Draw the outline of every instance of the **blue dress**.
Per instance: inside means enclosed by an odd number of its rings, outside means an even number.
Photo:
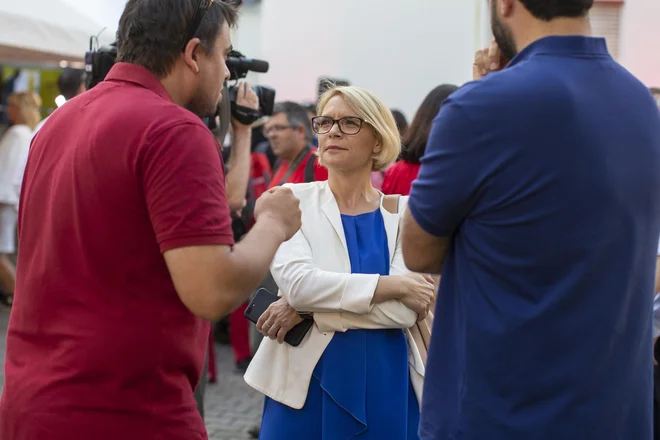
[[[382,330],[350,330],[346,332],[336,332],[314,370],[305,404],[302,409],[296,410],[266,397],[263,412],[260,440],[384,440],[418,440],[419,406],[409,378],[408,353],[407,343],[403,329],[386,329]],[[378,211],[355,216],[341,215],[353,273],[389,275],[389,252],[382,214]]]

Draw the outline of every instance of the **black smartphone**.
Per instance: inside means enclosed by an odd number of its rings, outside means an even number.
[[[266,289],[262,288],[256,292],[245,311],[244,316],[250,321],[256,324],[259,318],[267,309],[271,304],[277,301],[279,297]],[[285,342],[294,347],[297,347],[302,341],[313,325],[313,319],[308,319],[306,318],[290,330],[285,337]]]

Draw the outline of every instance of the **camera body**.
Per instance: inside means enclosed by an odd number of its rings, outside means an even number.
[[[87,90],[92,88],[104,80],[107,75],[116,61],[117,53],[117,43],[114,42],[107,46],[98,47],[98,41],[95,36],[90,39],[90,49],[85,55],[85,85]]]
[[[259,110],[260,116],[269,116],[273,114],[273,110],[274,108],[276,91],[274,89],[263,86],[252,86],[252,88],[259,100]],[[237,102],[238,94],[238,86],[232,86],[228,88],[230,101],[233,105]],[[232,115],[237,111],[233,108],[236,106],[232,106]]]
[[[93,36],[90,40],[90,49],[85,55],[85,84],[87,89],[91,89],[99,83],[103,81],[116,61],[117,53],[117,43],[114,42],[107,46],[99,47],[97,38]],[[239,52],[232,50],[227,60],[227,66],[231,73],[231,81],[245,78],[250,71],[265,73],[269,68],[267,61],[248,59]],[[276,93],[274,89],[263,86],[252,86],[259,99],[259,110],[260,116],[272,116]],[[228,88],[233,114],[238,92],[238,86],[232,86]]]

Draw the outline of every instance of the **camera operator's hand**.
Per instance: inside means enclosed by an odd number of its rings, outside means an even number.
[[[245,81],[241,81],[238,86],[238,90],[236,102],[237,105],[240,106],[255,110],[259,110],[259,101],[258,97],[250,85]],[[246,125],[239,122],[236,118],[232,118],[232,124],[235,130],[240,127],[250,127],[250,125]]]
[[[272,231],[282,231],[283,241],[289,240],[301,227],[301,211],[299,205],[299,199],[295,197],[289,188],[275,187],[263,193],[256,203],[254,213],[255,218],[257,222],[267,222],[272,226]]]
[[[501,51],[495,40],[493,40],[488,48],[482,50],[478,50],[475,54],[475,59],[473,65],[473,80],[478,80],[493,72],[501,70],[508,64],[508,60],[503,56]]]
[[[229,204],[231,210],[236,212],[246,206],[245,196],[248,190],[248,186],[250,170],[250,157],[252,133],[252,124],[245,124],[239,121],[236,117],[232,117],[231,122],[232,140],[231,144],[230,157],[228,163],[228,171],[226,177],[226,192]],[[238,85],[236,105],[240,107],[255,110],[259,110],[259,100],[253,89],[245,81],[241,81]]]

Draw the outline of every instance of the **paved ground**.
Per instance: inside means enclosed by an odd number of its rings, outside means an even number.
[[[233,362],[233,356],[229,347],[222,345],[216,345],[216,352],[218,375],[218,380],[216,384],[207,384],[205,400],[206,423],[210,440],[245,440],[250,438],[245,432],[259,421],[263,401],[261,396],[245,384],[241,375],[235,373]],[[8,310],[0,309],[0,367],[0,390],[4,382],[4,370],[5,336],[9,314]]]

